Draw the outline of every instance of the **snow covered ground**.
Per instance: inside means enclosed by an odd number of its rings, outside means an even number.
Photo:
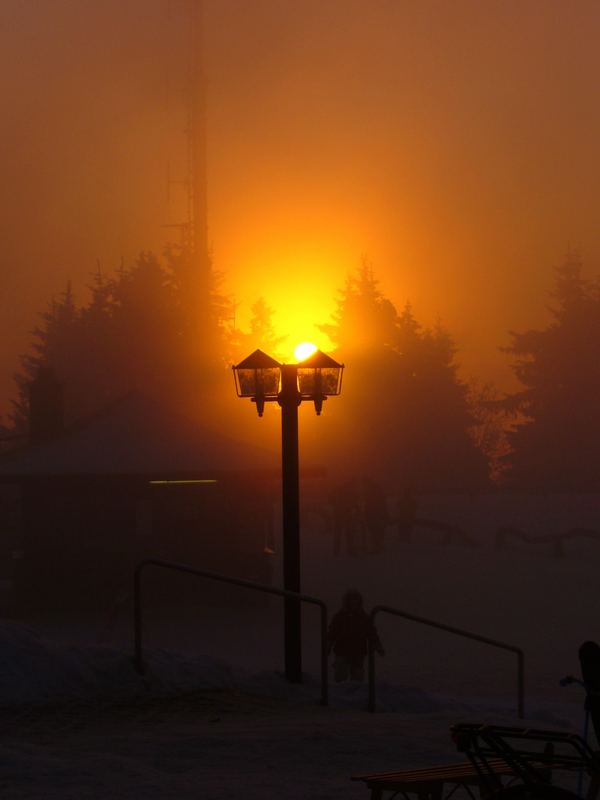
[[[290,688],[277,673],[282,669],[281,606],[275,597],[263,605],[249,605],[244,591],[235,589],[230,607],[179,609],[177,605],[148,613],[144,631],[149,672],[143,679],[133,671],[130,608],[117,615],[109,608],[103,618],[14,620],[0,624],[0,787],[3,798],[251,798],[367,798],[363,784],[349,782],[352,774],[428,764],[458,758],[447,731],[450,724],[463,719],[516,724],[516,659],[510,654],[387,616],[378,621],[387,656],[377,661],[379,714],[366,713],[366,685],[332,686],[330,708],[318,707],[318,618],[311,608],[304,613],[306,684]],[[326,600],[334,611],[345,588],[362,588],[367,606],[384,603],[523,647],[526,654],[526,710],[529,724],[580,730],[583,719],[581,694],[576,688],[560,689],[558,678],[578,671],[577,648],[584,639],[599,639],[597,544],[578,542],[563,560],[544,550],[518,549],[496,552],[491,545],[492,524],[484,531],[481,513],[473,506],[453,514],[449,504],[443,518],[468,528],[477,547],[442,547],[432,538],[407,547],[389,542],[384,556],[332,558],[330,538],[316,526],[305,531],[303,546],[303,589]],[[587,508],[580,521],[571,506],[571,525],[590,524],[596,508]],[[548,514],[539,532],[556,523],[556,515]]]
[[[381,694],[384,706],[397,709],[371,715],[365,712],[366,687],[354,684],[333,688],[330,708],[317,706],[318,686],[314,680],[302,687],[290,687],[273,674],[234,676],[228,668],[209,659],[153,657],[151,678],[144,685],[119,652],[103,651],[99,670],[91,666],[96,651],[71,650],[58,654],[61,665],[70,664],[69,687],[75,700],[40,706],[20,703],[4,711],[0,728],[0,789],[3,798],[69,798],[190,798],[288,798],[292,800],[367,797],[363,784],[349,781],[354,774],[457,760],[448,732],[449,725],[462,719],[515,724],[513,710],[494,696],[473,698],[470,703],[415,687],[384,686]],[[530,708],[529,721],[539,727],[551,726],[577,728],[581,709],[573,704],[538,701]],[[190,685],[226,687],[188,691]],[[53,672],[55,689],[59,680]]]
[[[211,798],[339,798],[367,797],[363,784],[349,782],[352,774],[457,760],[448,732],[450,723],[466,720],[515,724],[513,705],[492,694],[466,699],[417,687],[383,684],[380,688],[381,711],[372,716],[366,712],[366,685],[350,684],[332,687],[330,708],[318,707],[319,683],[310,676],[303,686],[291,687],[277,674],[238,671],[212,658],[179,655],[162,651],[148,653],[148,674],[142,678],[135,673],[129,652],[117,648],[47,643],[22,626],[4,624],[0,629],[0,701],[3,707],[0,747],[0,788],[3,798]],[[535,698],[527,718],[533,725],[577,728],[581,709],[572,703]]]

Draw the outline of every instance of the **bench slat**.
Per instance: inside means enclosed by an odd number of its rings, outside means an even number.
[[[353,776],[352,780],[367,782],[393,781],[399,784],[454,782],[469,779],[479,781],[479,774],[470,762],[453,763],[431,767],[412,770],[406,770]],[[503,759],[489,759],[488,763],[493,772],[497,774],[511,774],[512,770]]]

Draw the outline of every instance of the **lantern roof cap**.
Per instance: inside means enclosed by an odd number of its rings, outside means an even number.
[[[259,349],[257,349],[238,364],[234,365],[234,369],[256,369],[279,368],[282,364],[273,358]]]
[[[298,366],[302,368],[342,368],[344,365],[337,362],[330,356],[320,350],[316,350],[314,353],[302,361],[298,363]]]

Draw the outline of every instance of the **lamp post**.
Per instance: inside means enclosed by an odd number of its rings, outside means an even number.
[[[321,413],[323,403],[329,396],[340,395],[344,365],[318,350],[302,362],[294,364],[281,364],[260,350],[257,350],[233,368],[238,397],[247,397],[256,404],[258,415],[262,418],[265,403],[276,401],[280,405],[282,413],[282,495],[283,517],[283,578],[285,590],[300,593],[301,589],[300,568],[299,460],[298,451],[298,408],[303,400],[313,400],[317,416]],[[300,683],[302,679],[301,634],[301,610],[299,601],[286,597],[284,612],[285,676],[291,682]]]

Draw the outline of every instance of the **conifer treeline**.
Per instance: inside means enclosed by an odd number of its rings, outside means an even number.
[[[511,333],[512,342],[505,350],[513,359],[513,369],[523,388],[497,404],[499,412],[510,416],[514,423],[507,436],[510,450],[503,458],[505,469],[512,482],[522,486],[541,486],[548,490],[598,489],[600,484],[600,361],[598,354],[600,343],[600,282],[584,278],[581,260],[577,253],[570,252],[562,266],[556,269],[550,307],[551,321],[545,329]]]
[[[334,354],[347,363],[343,403],[329,422],[333,429],[332,444],[351,469],[389,474],[409,487],[483,487],[489,479],[538,488],[599,488],[600,418],[597,408],[600,366],[595,350],[600,340],[600,283],[584,278],[580,259],[572,253],[557,272],[552,297],[552,320],[545,329],[514,333],[507,351],[523,390],[502,398],[492,386],[467,384],[458,377],[453,338],[440,324],[428,329],[419,323],[408,302],[400,311],[381,292],[371,267],[365,263],[350,277],[340,294],[332,319],[320,326],[337,348]],[[261,297],[252,308],[253,317],[246,332],[235,326],[233,304],[219,292],[219,276],[213,272],[199,281],[188,253],[178,248],[168,248],[163,260],[144,252],[133,265],[106,277],[98,268],[87,304],[77,305],[70,287],[48,306],[33,334],[32,351],[21,359],[11,430],[24,431],[27,427],[27,386],[41,365],[52,367],[65,387],[67,420],[73,423],[134,389],[165,398],[193,396],[215,399],[230,390],[227,366],[259,347],[278,357],[284,339],[276,335],[272,311]]]
[[[477,422],[469,406],[467,386],[459,379],[455,359],[455,346],[449,333],[439,324],[432,329],[424,328],[417,321],[408,302],[399,313],[392,302],[381,293],[371,267],[364,262],[359,270],[349,278],[339,300],[331,323],[321,326],[350,367],[347,371],[343,402],[352,423],[339,432],[339,439],[346,437],[354,448],[356,455],[354,470],[358,472],[363,460],[382,475],[392,473],[400,485],[415,487],[460,487],[485,485],[488,475],[487,458],[476,446],[470,431]],[[339,418],[346,424],[346,416]]]

